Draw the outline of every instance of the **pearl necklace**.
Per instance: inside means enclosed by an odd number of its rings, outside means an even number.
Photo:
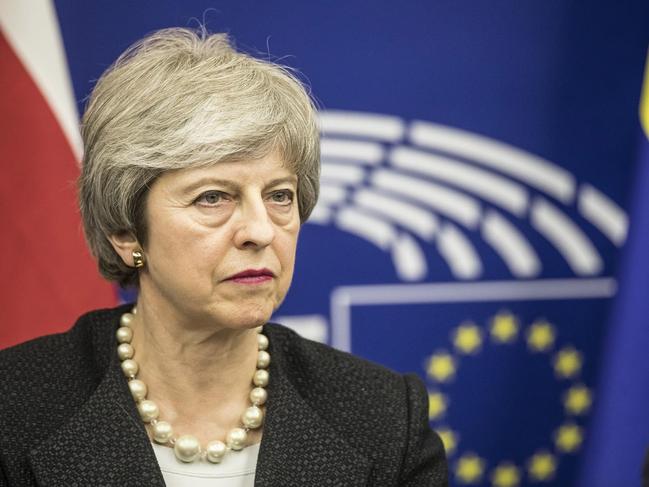
[[[268,385],[269,375],[267,368],[270,363],[270,355],[267,351],[269,340],[262,332],[262,327],[257,328],[258,351],[257,368],[252,379],[254,386],[249,395],[252,405],[245,410],[241,417],[242,427],[233,428],[228,433],[225,442],[217,440],[211,441],[203,449],[198,439],[192,435],[175,436],[172,426],[167,422],[158,420],[159,409],[156,403],[146,398],[148,388],[144,382],[136,378],[140,367],[133,358],[135,351],[131,344],[133,333],[131,326],[137,311],[134,306],[131,313],[124,313],[120,319],[120,326],[116,333],[118,344],[117,350],[122,370],[128,379],[128,386],[137,406],[141,419],[151,425],[153,438],[157,443],[172,447],[177,458],[184,462],[192,462],[199,459],[218,464],[228,450],[238,451],[245,447],[248,432],[252,429],[257,429],[263,424],[264,414],[260,407],[266,402],[267,392],[264,387]]]

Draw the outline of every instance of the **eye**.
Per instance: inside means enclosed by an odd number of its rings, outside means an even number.
[[[294,193],[289,190],[279,190],[281,191],[276,191],[271,194],[270,198],[272,202],[281,205],[286,206],[290,205],[294,198]]]
[[[226,195],[219,191],[211,190],[203,193],[194,201],[201,206],[215,206],[222,202],[222,201]]]

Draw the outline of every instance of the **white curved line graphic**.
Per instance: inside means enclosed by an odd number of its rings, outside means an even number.
[[[370,242],[385,251],[389,251],[397,237],[397,233],[393,226],[377,218],[363,213],[359,210],[347,207],[340,210],[336,217],[336,224],[340,229],[353,234]]]
[[[328,184],[321,184],[320,189],[318,203],[322,203],[328,205],[339,204],[345,201],[347,194],[347,190],[345,187],[336,185]]]
[[[365,173],[364,169],[362,167],[352,166],[348,166],[340,164],[324,163],[321,166],[321,180],[325,182],[344,183],[342,184],[358,185],[363,181]]]
[[[380,144],[372,142],[344,140],[328,138],[321,138],[320,143],[321,155],[323,159],[339,159],[358,162],[359,161],[372,165],[379,164],[384,158],[384,149]]]
[[[438,219],[432,214],[427,211],[412,204],[404,202],[393,197],[381,194],[368,189],[360,189],[354,195],[354,200],[356,204],[372,212],[377,213],[405,228],[427,241],[432,241],[439,225]]]
[[[504,261],[513,275],[520,278],[531,278],[537,276],[541,270],[541,263],[534,249],[521,233],[508,221],[503,217],[494,211],[491,210],[486,212],[482,224],[482,236],[486,242],[492,246]]]
[[[438,251],[449,265],[454,276],[460,279],[474,279],[479,277],[482,271],[482,265],[479,256],[467,238],[453,225],[449,223],[445,223],[440,229],[438,236]]]
[[[403,281],[414,281],[423,279],[426,275],[428,270],[425,255],[418,243],[410,236],[404,233],[398,234],[395,228],[387,222],[364,212],[360,209],[352,207],[347,207],[340,210],[335,218],[338,228],[368,241],[384,251],[390,251],[397,274]]]
[[[418,244],[411,236],[401,233],[394,243],[392,249],[392,256],[396,271],[399,277],[405,281],[416,281],[424,279],[427,273],[428,269],[425,256],[421,248]]]
[[[411,281],[424,278],[427,272],[427,259],[420,244],[436,242],[437,249],[455,277],[461,279],[474,279],[483,273],[483,265],[471,240],[478,235],[464,233],[462,227],[479,231],[481,237],[501,258],[513,276],[524,279],[539,277],[543,264],[532,244],[511,217],[506,219],[500,208],[520,218],[528,218],[533,228],[553,245],[577,276],[597,275],[603,268],[603,260],[587,233],[572,220],[573,213],[545,197],[531,197],[534,189],[542,191],[565,204],[575,204],[580,215],[618,247],[627,239],[629,220],[624,210],[602,192],[587,183],[577,187],[574,175],[554,163],[502,142],[461,130],[423,121],[407,124],[397,117],[366,113],[335,111],[320,114],[324,136],[321,145],[323,155],[321,198],[309,221],[318,224],[333,224],[391,253],[397,274],[402,280]],[[401,141],[407,132],[408,144]]]
[[[403,175],[391,170],[378,170],[371,175],[372,184],[386,191],[396,193],[429,206],[438,212],[458,221],[468,228],[473,229],[477,228],[481,214],[480,204],[476,200],[458,192],[437,184],[412,177]]]
[[[402,140],[405,130],[404,122],[398,117],[359,112],[327,110],[319,113],[319,121],[321,130],[325,135],[332,134],[341,134],[376,139],[391,142]]]
[[[320,202],[318,202],[312,211],[308,219],[308,223],[313,224],[326,225],[330,224],[332,216],[332,209]]]
[[[522,186],[502,177],[449,158],[398,145],[389,155],[390,162],[396,167],[436,178],[456,185],[474,193],[488,201],[502,207],[521,218],[525,215],[528,205],[528,193]]]
[[[624,211],[615,203],[605,195],[589,184],[583,184],[580,188],[578,198],[578,209],[582,216],[593,224],[617,246],[621,246],[625,242],[628,231],[628,217]]]
[[[564,214],[557,208],[544,199],[536,197],[531,209],[531,222],[534,228],[547,238],[560,252],[574,272],[578,275],[594,275],[601,271],[603,264],[597,250],[585,234]]]
[[[505,173],[547,193],[566,204],[572,203],[575,195],[575,181],[572,174],[551,162],[509,145],[501,142],[461,130],[427,122],[418,121],[412,123],[409,135],[411,141],[417,145],[428,148],[445,151],[474,161]]]

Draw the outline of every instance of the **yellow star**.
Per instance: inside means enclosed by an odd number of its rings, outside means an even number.
[[[472,453],[466,453],[460,457],[455,466],[455,474],[459,483],[466,484],[475,484],[481,481],[485,466],[484,460]]]
[[[508,312],[500,312],[492,320],[490,329],[492,340],[499,343],[511,343],[516,340],[519,327],[518,321],[514,315]]]
[[[556,471],[557,461],[554,455],[546,451],[539,451],[531,457],[528,463],[528,471],[530,478],[534,481],[539,482],[551,480],[553,478]]]
[[[444,394],[434,391],[436,392],[429,392],[428,396],[429,404],[429,419],[433,420],[437,419],[443,415],[447,409],[448,403],[446,396]]]
[[[456,448],[459,441],[458,435],[455,432],[448,428],[440,428],[435,430],[440,437],[444,446],[445,451],[447,457],[451,456],[454,452]]]
[[[530,350],[534,352],[545,352],[553,347],[556,333],[552,325],[545,321],[536,321],[527,329],[527,343]]]
[[[580,447],[583,440],[583,436],[582,429],[577,425],[573,423],[566,423],[557,429],[554,436],[557,449],[565,453],[571,453],[576,451]]]
[[[477,352],[481,346],[482,342],[481,330],[474,323],[464,323],[456,328],[453,333],[453,342],[455,347],[460,353],[469,354],[473,354]]]
[[[436,352],[429,359],[427,369],[428,375],[433,379],[439,382],[447,382],[454,376],[456,368],[455,358],[447,352]]]
[[[578,351],[571,347],[563,347],[554,357],[554,364],[555,374],[560,378],[572,378],[580,372],[582,364],[582,356]]]
[[[583,385],[578,385],[570,388],[563,396],[564,407],[568,413],[576,415],[582,414],[588,411],[592,403],[591,393],[587,387]]]
[[[495,487],[515,487],[519,485],[520,481],[520,476],[519,469],[513,464],[509,462],[504,462],[495,468],[491,476],[492,485]]]

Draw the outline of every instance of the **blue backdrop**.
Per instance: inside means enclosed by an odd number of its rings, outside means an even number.
[[[598,394],[611,306],[619,285],[618,264],[630,228],[640,223],[628,217],[639,130],[637,113],[649,32],[649,3],[542,1],[328,1],[93,1],[56,0],[56,4],[79,108],[101,72],[131,43],[158,27],[206,25],[212,31],[228,31],[241,49],[300,69],[322,109],[323,192],[312,220],[302,228],[294,285],[276,318],[307,335],[402,371],[417,371],[429,387],[431,422],[445,440],[453,485],[573,485],[595,466],[585,461],[593,410],[598,408]],[[640,466],[634,464],[617,478],[623,486],[639,483]]]

